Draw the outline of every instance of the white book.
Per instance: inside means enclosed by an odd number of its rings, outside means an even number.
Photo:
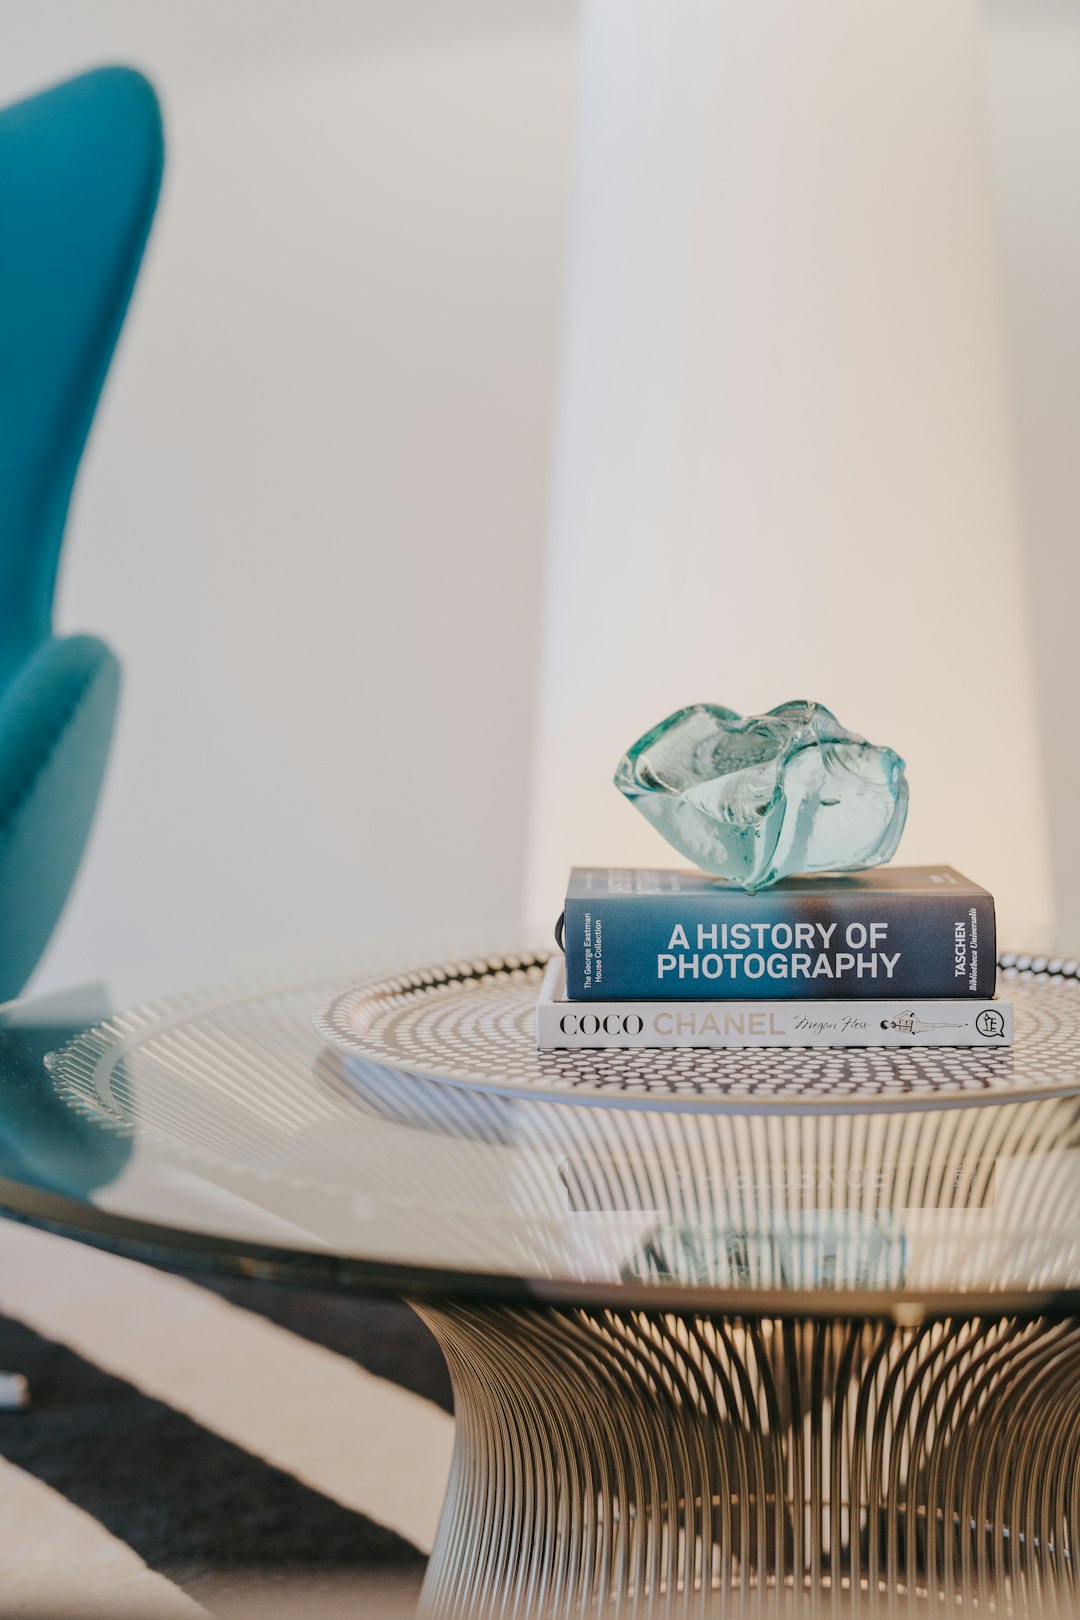
[[[1013,1004],[996,999],[813,1000],[575,1001],[566,1000],[564,959],[557,953],[547,965],[537,1004],[537,1046],[542,1049],[664,1048],[686,1046],[726,1048],[811,1046],[942,1047],[1009,1047],[1013,1038]]]

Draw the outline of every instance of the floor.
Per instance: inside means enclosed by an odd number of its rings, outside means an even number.
[[[27,1375],[33,1396],[28,1411],[0,1413],[0,1610],[6,1616],[169,1620],[209,1613],[238,1620],[257,1615],[411,1614],[431,1544],[448,1471],[453,1429],[449,1385],[439,1351],[422,1325],[398,1302],[354,1299],[249,1282],[174,1276],[3,1220],[0,1224],[0,1365]]]

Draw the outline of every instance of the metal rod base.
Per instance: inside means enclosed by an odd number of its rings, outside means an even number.
[[[1076,1614],[1080,1609],[1073,1564],[1080,1521],[1080,1321],[958,1319],[908,1327],[880,1321],[745,1320],[639,1312],[451,1307],[417,1306],[445,1352],[456,1392],[457,1434],[451,1481],[421,1605],[426,1617],[682,1616],[941,1611],[999,1614]]]

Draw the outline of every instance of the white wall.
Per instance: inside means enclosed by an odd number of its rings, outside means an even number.
[[[781,0],[687,0],[675,10],[644,0],[587,0],[540,730],[537,747],[532,910],[553,913],[571,860],[648,864],[665,858],[654,831],[609,785],[621,750],[678,705],[707,699],[751,714],[793,698],[822,700],[855,729],[906,757],[912,802],[901,858],[952,862],[994,891],[1005,938],[1046,939],[1052,917],[1046,799],[989,192],[989,167],[976,0],[910,0],[885,7],[844,0],[794,7]]]
[[[102,632],[123,656],[127,682],[115,754],[88,861],[37,984],[42,988],[112,969],[293,941],[419,927],[512,929],[522,901],[527,813],[535,797],[578,858],[596,853],[570,797],[530,777],[577,67],[577,4],[564,0],[184,0],[0,0],[0,97],[8,99],[100,60],[132,60],[152,74],[165,100],[170,149],[166,190],[146,267],[77,489],[62,578],[59,625]],[[1080,20],[1069,0],[986,0],[983,14],[990,157],[1010,391],[1000,426],[1006,480],[1019,473],[1021,574],[988,588],[1030,598],[1010,646],[985,649],[1008,666],[1027,634],[1047,749],[1024,768],[1021,801],[1039,772],[1049,786],[1049,868],[1043,829],[1016,811],[1014,738],[1001,738],[1000,789],[981,805],[1005,867],[1027,862],[1034,837],[1039,911],[1053,882],[1063,944],[1080,944],[1080,848],[1074,847],[1076,638],[1072,625],[1080,499],[1073,442],[1080,386],[1080,126]],[[654,669],[644,721],[699,689],[748,706],[780,699],[790,687],[724,677],[724,629],[690,669]],[[792,661],[852,722],[910,749],[919,732],[907,692],[869,704],[821,654]],[[872,462],[835,502],[853,556],[864,533],[880,539]],[[815,470],[805,462],[769,520],[787,500],[793,580],[815,579],[796,495]],[[917,813],[905,853],[965,853]],[[606,815],[638,830],[607,784],[608,746],[593,768]],[[983,280],[975,306],[954,288],[958,308],[985,320],[996,290]],[[728,271],[720,254],[687,260],[688,276]],[[672,512],[661,504],[646,516],[669,546]],[[694,592],[685,567],[671,591],[676,608]],[[610,734],[617,753],[634,727],[621,718]],[[990,511],[993,533],[1008,530],[1010,512]],[[625,487],[638,493],[643,469],[634,462]],[[653,834],[641,858],[662,858]],[[748,490],[755,467],[734,468]]]
[[[1057,941],[1070,955],[1080,950],[1080,484],[1080,7],[1071,0],[988,0],[984,44],[1000,268],[1035,655],[1035,670],[1044,741]],[[1019,864],[1028,845],[1023,826],[1009,832]]]
[[[366,938],[406,925],[456,932],[468,918],[508,932],[518,916],[536,649],[535,613],[545,531],[575,67],[573,9],[561,0],[406,4],[197,0],[170,7],[133,0],[5,0],[0,95],[7,100],[97,61],[122,59],[143,67],[161,89],[168,131],[167,184],[143,275],[81,476],[67,538],[58,625],[96,630],[120,652],[126,677],[118,737],[93,842],[71,904],[37,980],[39,988],[117,968],[329,936]]]

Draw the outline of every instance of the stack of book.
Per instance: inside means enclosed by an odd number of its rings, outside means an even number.
[[[554,955],[545,974],[537,1009],[537,1035],[540,1048],[827,1046],[917,1046],[1002,1047],[1012,1043],[1012,1006],[995,998],[997,956],[992,895],[948,867],[882,867],[863,872],[790,878],[754,895],[694,871],[578,867],[572,873],[557,937],[565,955]]]

